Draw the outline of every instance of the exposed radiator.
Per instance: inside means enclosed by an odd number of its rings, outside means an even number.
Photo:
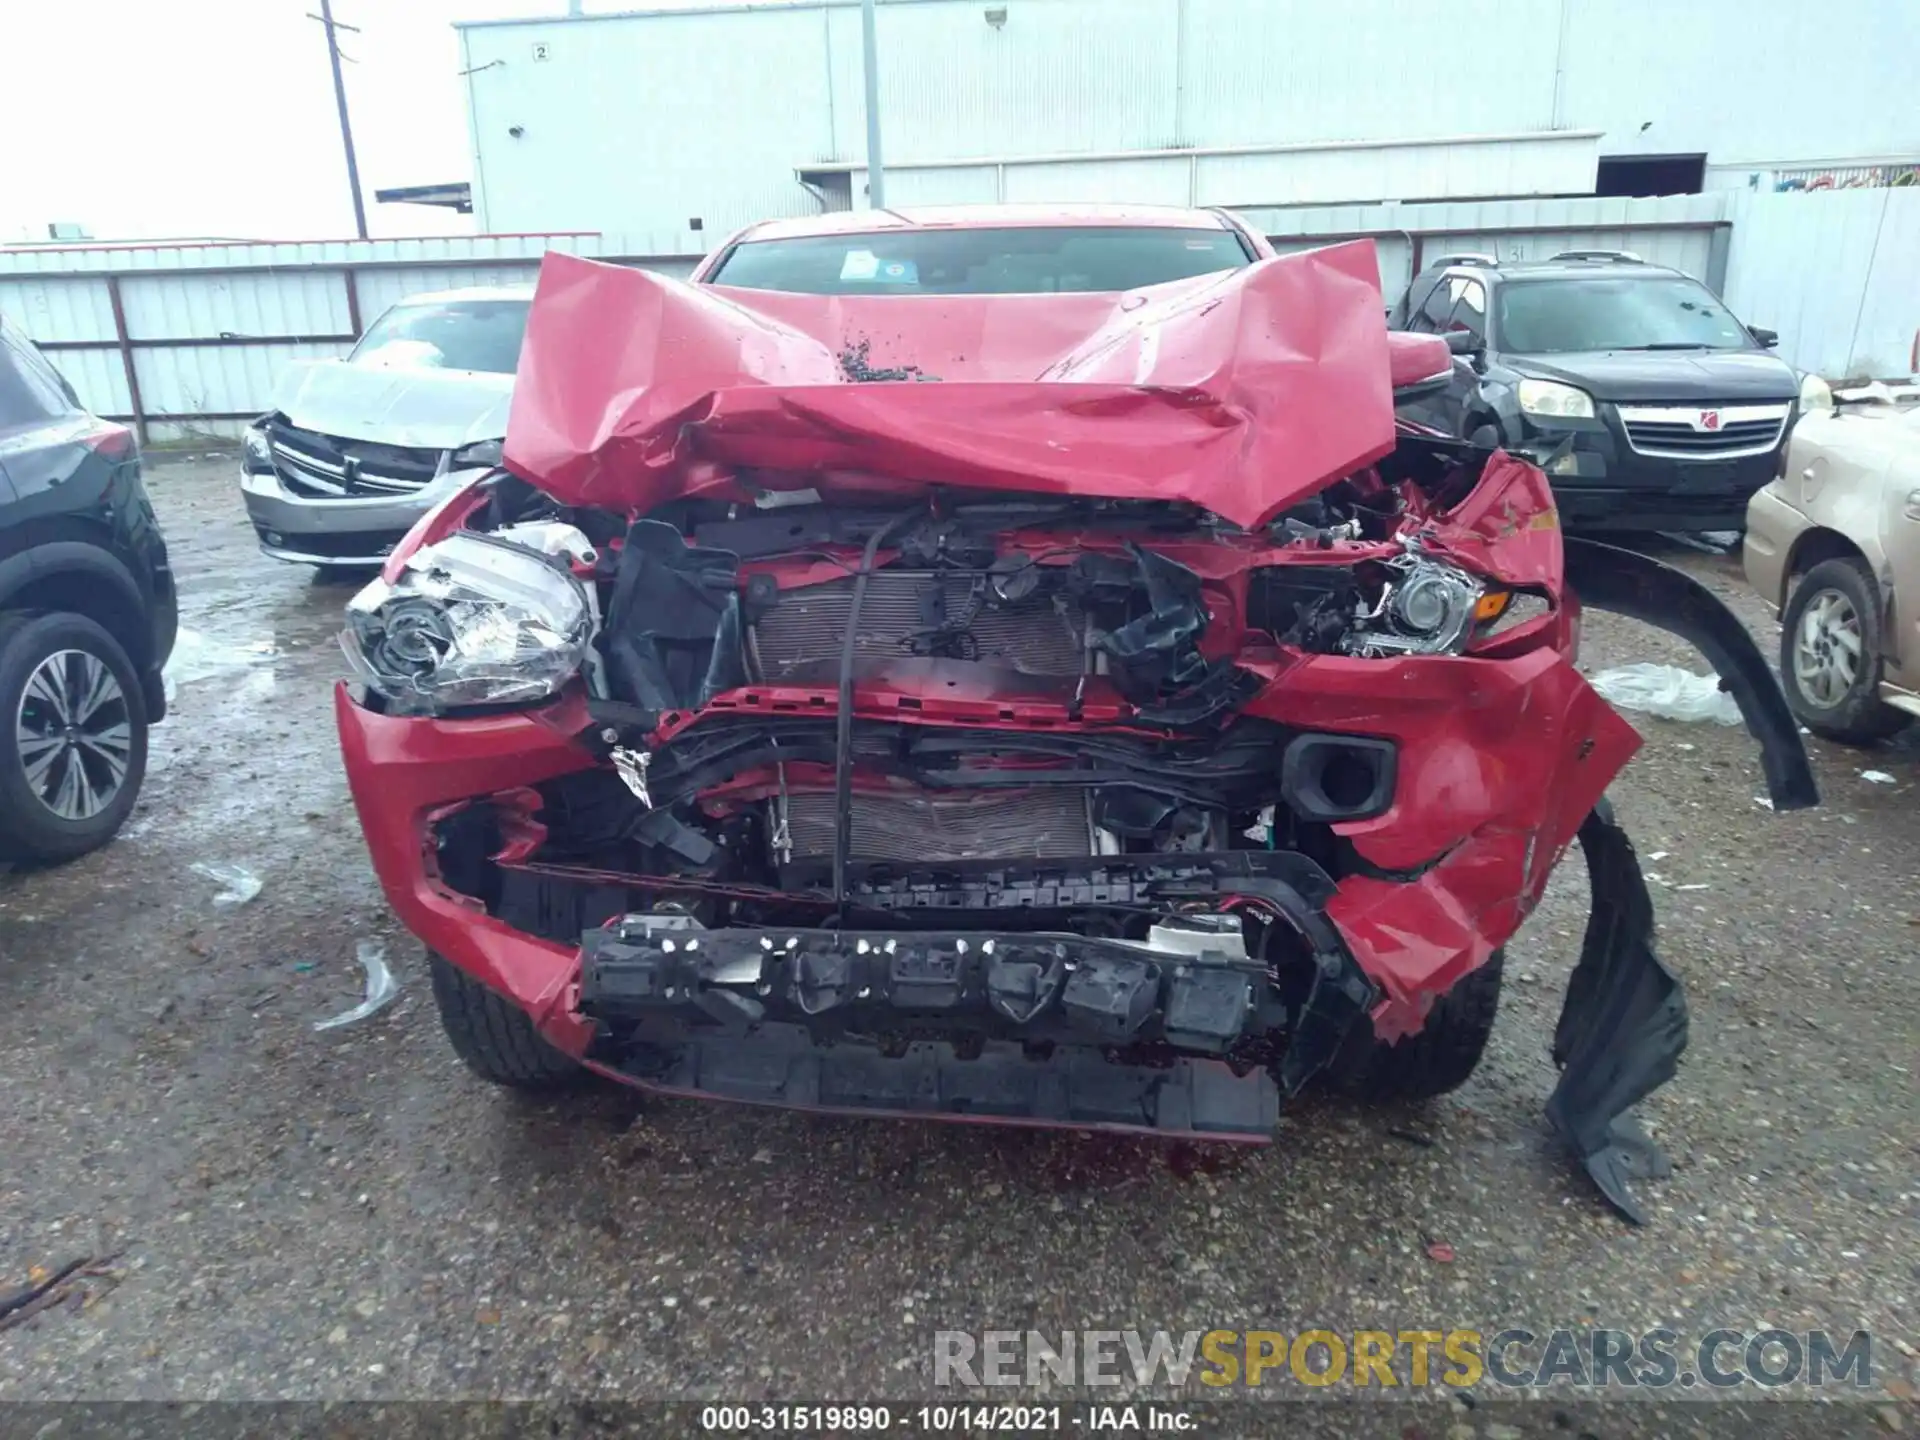
[[[1092,850],[1084,792],[1075,787],[1057,786],[1014,794],[854,797],[851,859],[912,862],[987,858],[1026,859],[1086,856]],[[795,858],[831,857],[835,836],[833,794],[814,792],[792,795],[788,812],[789,833]]]
[[[1032,675],[1078,675],[1085,667],[1083,618],[1077,613],[1060,614],[1050,598],[1038,597],[992,608],[980,604],[971,616],[970,576],[894,570],[872,574],[861,608],[856,655],[863,660],[913,655],[912,637],[942,625],[965,623],[963,631],[947,638],[942,652],[953,657],[1004,665]],[[755,657],[761,679],[770,682],[792,679],[809,670],[830,675],[839,665],[855,580],[850,578],[783,592],[777,605],[754,625]]]

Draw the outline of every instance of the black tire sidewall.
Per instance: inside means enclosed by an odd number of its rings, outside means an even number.
[[[431,987],[444,1032],[453,1049],[471,1071],[492,1084],[531,1093],[554,1092],[589,1082],[592,1073],[545,1041],[524,1011],[436,952],[427,951]]]
[[[1792,711],[1801,724],[1826,737],[1855,743],[1888,735],[1905,721],[1877,698],[1882,667],[1881,632],[1877,587],[1861,561],[1845,557],[1819,562],[1796,581],[1783,614],[1779,662],[1782,685]],[[1816,705],[1802,691],[1794,667],[1795,640],[1801,619],[1813,599],[1829,589],[1843,595],[1854,608],[1860,620],[1863,654],[1852,688],[1839,704],[1830,708]]]
[[[102,846],[117,833],[136,803],[144,779],[148,747],[148,721],[140,678],[124,650],[104,628],[83,616],[60,612],[32,617],[12,616],[0,621],[0,854],[20,860],[57,861],[74,858]],[[88,652],[108,667],[125,696],[132,735],[127,773],[118,794],[100,814],[83,821],[68,821],[50,812],[29,787],[15,738],[15,719],[28,678],[50,654],[66,649]]]
[[[1505,950],[1501,948],[1434,1001],[1422,1030],[1395,1043],[1378,1039],[1369,1018],[1362,1016],[1355,1021],[1328,1073],[1335,1089],[1368,1100],[1386,1102],[1430,1099],[1458,1088],[1478,1067],[1495,1024],[1503,982]]]

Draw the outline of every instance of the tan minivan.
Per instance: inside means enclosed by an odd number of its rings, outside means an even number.
[[[1808,729],[1829,739],[1859,744],[1890,736],[1920,714],[1920,386],[1896,390],[1879,385],[1841,395],[1836,409],[1808,412],[1795,426],[1779,477],[1755,494],[1749,505],[1743,556],[1746,578],[1779,611],[1783,625],[1779,666],[1789,705]]]

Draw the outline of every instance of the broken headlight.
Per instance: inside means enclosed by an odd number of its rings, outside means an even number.
[[[455,470],[480,467],[497,468],[503,461],[503,440],[491,439],[470,444],[453,452],[449,464]]]
[[[1386,574],[1376,602],[1359,610],[1354,627],[1342,638],[1341,647],[1348,654],[1374,657],[1398,654],[1458,654],[1470,636],[1485,588],[1477,578],[1454,566],[1415,555],[1404,555],[1384,563]]]
[[[248,474],[271,474],[274,470],[270,441],[263,422],[250,425],[243,435],[243,471]]]
[[[593,606],[582,583],[554,562],[522,546],[474,533],[459,533],[410,555],[398,581],[375,580],[349,602],[342,646],[356,674],[398,714],[422,714],[463,706],[524,703],[551,697],[583,667],[593,630]]]

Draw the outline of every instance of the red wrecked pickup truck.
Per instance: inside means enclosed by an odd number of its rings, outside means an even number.
[[[1555,1036],[1550,1118],[1615,1208],[1642,1219],[1627,1183],[1664,1163],[1628,1111],[1674,1072],[1688,1033],[1682,989],[1655,953],[1648,889],[1603,796],[1639,741],[1574,669],[1581,605],[1630,613],[1688,637],[1713,661],[1759,742],[1776,810],[1817,803],[1805,754],[1772,674],[1739,622],[1693,581],[1642,556],[1562,536],[1546,479],[1532,463],[1395,424],[1395,386],[1447,370],[1438,341],[1388,335],[1371,247],[1356,243],[1279,257],[1228,217],[1204,212],[1051,216],[872,214],[793,223],[731,241],[692,284],[555,254],[545,259],[528,327],[501,470],[430,514],[349,608],[343,645],[364,687],[335,701],[351,788],[385,894],[430,951],[435,994],[453,1047],[488,1080],[539,1088],[590,1072],[667,1093],[842,1112],[1267,1141],[1281,1103],[1319,1074],[1369,1096],[1433,1096],[1470,1075],[1494,1022],[1503,951],[1575,839],[1592,876],[1592,915]]]

